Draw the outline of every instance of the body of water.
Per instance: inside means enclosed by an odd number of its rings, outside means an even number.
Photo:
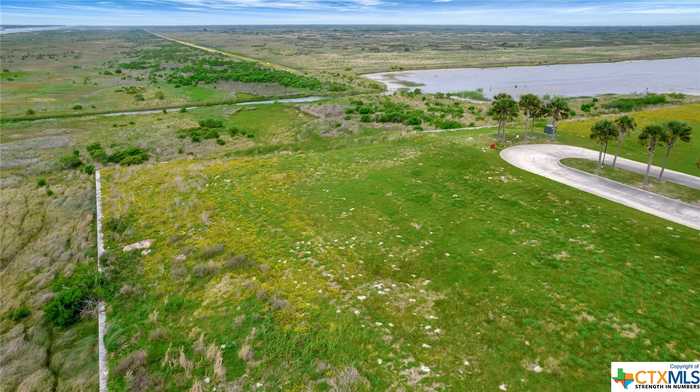
[[[55,30],[65,28],[62,26],[0,26],[0,34],[7,34],[18,33],[33,32]]]
[[[628,61],[612,63],[571,64],[536,66],[524,66],[493,68],[463,68],[390,72],[364,75],[369,78],[384,83],[390,92],[403,88],[419,88],[425,92],[431,93],[442,92],[446,93],[482,89],[485,96],[490,98],[499,93],[504,92],[517,96],[527,93],[572,97],[581,96],[592,96],[605,94],[660,93],[675,92],[696,95],[700,95],[700,57],[671,59]]]

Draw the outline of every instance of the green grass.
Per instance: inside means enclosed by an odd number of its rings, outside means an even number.
[[[700,355],[694,315],[700,305],[692,294],[697,280],[700,238],[697,232],[518,170],[501,161],[497,151],[485,150],[481,134],[459,132],[448,135],[421,136],[332,150],[214,161],[174,162],[131,171],[112,169],[105,173],[104,205],[107,218],[129,214],[136,219],[124,234],[107,233],[109,251],[128,272],[120,283],[132,286],[139,295],[118,295],[111,300],[109,346],[113,390],[123,390],[127,381],[113,369],[129,352],[144,349],[150,358],[144,367],[152,380],[162,379],[166,390],[182,390],[212,374],[212,360],[197,349],[200,334],[205,346],[221,347],[227,381],[245,374],[244,385],[257,383],[297,391],[354,366],[374,391],[414,385],[412,374],[424,375],[417,388],[439,383],[449,390],[471,385],[490,390],[507,383],[509,390],[607,389],[610,360],[690,360]],[[178,365],[161,366],[167,347],[184,353],[194,367],[190,376]],[[147,238],[155,241],[150,255],[119,256],[123,245]],[[233,267],[226,264],[235,255],[247,255],[254,263]],[[244,345],[251,345],[254,357],[246,362],[238,354]],[[169,337],[161,341],[147,338],[158,327]],[[209,259],[199,256],[216,245],[224,248]],[[533,363],[543,367],[542,374],[527,370]],[[671,309],[666,301],[670,295],[678,301]],[[286,306],[277,307],[275,299],[284,299]],[[422,365],[431,369],[426,375],[419,372]],[[167,307],[174,297],[180,305]]]
[[[698,166],[700,157],[700,104],[690,104],[654,109],[631,113],[638,125],[637,130],[627,138],[623,146],[621,155],[627,158],[646,163],[646,152],[644,148],[639,142],[637,137],[643,127],[652,124],[661,124],[673,120],[685,121],[693,127],[693,135],[690,143],[677,143],[668,161],[668,168],[700,177],[700,166]],[[559,127],[558,141],[565,144],[571,144],[598,150],[598,146],[589,138],[591,126],[601,117],[595,117],[590,119],[562,122]],[[656,153],[654,164],[661,165],[664,153]],[[613,144],[609,148],[611,153],[616,152],[617,146]]]
[[[613,169],[607,165],[599,169],[597,162],[584,159],[571,158],[560,161],[565,165],[626,184],[641,188],[676,199],[691,203],[700,203],[700,190],[698,190],[666,181],[659,181],[652,176],[648,187],[644,187],[644,176],[640,174],[626,171],[621,169]]]

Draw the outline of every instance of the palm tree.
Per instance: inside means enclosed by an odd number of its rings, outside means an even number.
[[[638,137],[641,143],[645,145],[648,154],[647,167],[645,175],[644,184],[649,185],[649,174],[651,165],[653,161],[655,151],[658,143],[666,139],[666,131],[661,125],[649,125],[644,128]]]
[[[614,169],[616,165],[616,160],[620,154],[621,148],[624,143],[624,140],[627,135],[632,133],[635,129],[637,125],[633,117],[627,115],[623,115],[615,120],[615,124],[617,127],[619,136],[617,142],[617,151],[615,155],[613,160],[612,167]]]
[[[692,128],[687,123],[679,121],[670,121],[666,126],[667,131],[663,140],[662,140],[666,145],[666,152],[663,164],[657,180],[661,180],[671,151],[675,144],[679,140],[687,143],[691,141]]]
[[[592,126],[591,131],[590,138],[597,141],[600,146],[598,163],[601,168],[604,164],[605,158],[609,142],[618,136],[618,130],[615,124],[609,120],[605,119],[599,121]]]
[[[494,97],[495,99],[493,103],[489,109],[487,114],[498,121],[498,135],[499,139],[505,139],[505,126],[508,121],[513,121],[518,115],[519,111],[517,102],[508,94],[501,93]]]
[[[526,94],[521,96],[519,102],[519,107],[529,119],[530,125],[529,129],[532,131],[534,127],[534,122],[536,117],[538,117],[542,110],[543,105],[541,100],[536,95],[532,94]]]
[[[563,98],[559,97],[555,97],[546,105],[547,111],[552,117],[552,124],[556,130],[557,124],[560,120],[569,118],[571,111],[569,107],[568,102]]]

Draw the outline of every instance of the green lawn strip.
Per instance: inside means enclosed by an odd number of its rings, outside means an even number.
[[[696,203],[700,202],[700,191],[692,188],[666,181],[658,181],[655,177],[650,178],[650,183],[648,187],[644,188],[644,176],[640,174],[627,171],[620,169],[613,169],[607,166],[600,168],[597,162],[583,159],[571,158],[560,161],[564,165],[607,178],[632,186],[645,189],[649,191],[661,194],[668,197],[691,203]]]
[[[497,388],[502,383],[521,389],[559,390],[564,386],[575,388],[605,387],[610,360],[672,360],[697,357],[698,337],[692,333],[692,311],[676,312],[667,306],[666,297],[679,298],[676,307],[693,310],[700,305],[690,293],[700,271],[691,261],[700,258],[697,232],[526,173],[501,162],[496,151],[469,146],[458,133],[455,138],[424,136],[378,144],[274,157],[254,157],[212,162],[174,162],[130,172],[115,170],[105,176],[106,217],[130,213],[137,219],[124,238],[112,238],[111,250],[148,237],[156,241],[151,255],[135,256],[144,270],[140,288],[153,300],[138,300],[144,310],[130,311],[132,299],[111,301],[114,330],[127,329],[111,361],[113,367],[126,353],[143,348],[153,357],[148,372],[155,378],[166,376],[172,390],[206,377],[212,366],[193,350],[202,331],[206,342],[242,347],[253,326],[262,334],[253,339],[254,361],[263,361],[261,366],[244,365],[237,353],[224,354],[224,366],[248,385],[286,380],[288,390],[320,381],[351,365],[376,389],[399,385],[426,385],[464,386],[466,382]],[[158,326],[167,329],[197,367],[189,378],[178,367],[160,367],[164,345],[132,336],[153,327],[146,318],[177,293],[193,307],[184,307]],[[220,243],[224,253],[212,258],[212,274],[196,278],[194,270],[210,262],[196,255]],[[256,264],[228,271],[224,264],[231,255],[247,254]],[[184,276],[172,277],[177,254],[187,254]],[[243,313],[242,331],[219,332]],[[331,371],[313,373],[313,358],[329,363]],[[288,304],[280,309],[271,298],[284,299]],[[540,374],[527,369],[537,365],[545,369]],[[280,357],[285,358],[286,366],[277,365]],[[117,374],[113,383],[124,383]],[[421,374],[421,365],[431,370]]]

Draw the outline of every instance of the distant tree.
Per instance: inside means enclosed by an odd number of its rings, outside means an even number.
[[[662,142],[664,142],[666,147],[666,152],[662,166],[657,180],[661,180],[667,164],[670,153],[677,141],[680,141],[688,143],[691,139],[692,129],[687,123],[679,121],[672,121],[666,124],[666,131]]]
[[[535,119],[539,116],[542,111],[543,104],[541,100],[536,95],[532,94],[526,94],[521,96],[519,102],[519,107],[528,118],[530,123],[529,126],[530,131],[533,131]]]
[[[569,118],[571,114],[571,110],[569,106],[567,101],[563,98],[559,97],[554,97],[546,106],[547,112],[552,118],[552,125],[556,128],[559,121]]]
[[[607,153],[607,149],[610,141],[614,139],[618,136],[618,129],[612,121],[606,119],[599,121],[592,126],[591,131],[590,138],[596,141],[600,145],[598,162],[599,166],[604,166],[605,156]]]
[[[666,131],[661,125],[649,125],[644,128],[638,137],[640,141],[645,147],[647,150],[648,156],[647,163],[647,167],[645,175],[644,184],[648,186],[649,180],[649,175],[650,169],[658,143],[666,139]]]
[[[32,109],[28,109],[26,112],[27,115],[34,115],[35,113],[36,112]]]
[[[498,121],[498,139],[505,140],[505,126],[508,121],[511,121],[517,118],[519,111],[518,104],[510,95],[501,93],[494,97],[494,101],[488,111],[488,115]]]
[[[616,118],[615,123],[618,131],[617,150],[613,160],[612,168],[615,168],[617,159],[619,155],[626,136],[634,131],[637,125],[633,117],[626,115]]]

